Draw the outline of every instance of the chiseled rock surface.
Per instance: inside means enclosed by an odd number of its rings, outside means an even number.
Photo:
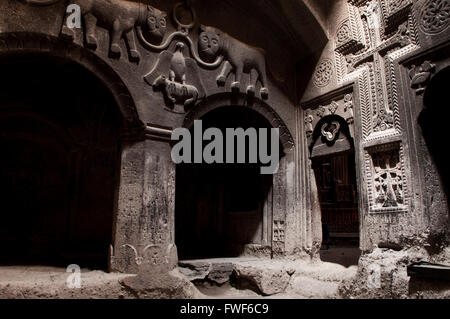
[[[290,280],[290,276],[284,268],[272,267],[263,268],[255,266],[236,264],[235,269],[236,277],[240,279],[245,279],[251,282],[256,285],[260,292],[264,295],[272,295],[284,292]]]

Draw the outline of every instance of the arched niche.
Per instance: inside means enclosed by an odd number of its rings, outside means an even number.
[[[322,226],[322,238],[320,256],[323,261],[341,264],[345,266],[356,265],[360,256],[359,243],[359,217],[354,144],[347,121],[343,118],[335,114],[325,116],[318,121],[312,133],[309,149],[311,158],[313,185],[313,197],[316,201],[315,212],[320,218]]]
[[[122,113],[112,93],[98,77],[85,67],[69,58],[46,53],[32,49],[13,49],[11,45],[11,50],[0,55],[2,74],[0,94],[0,146],[2,153],[0,170],[2,195],[2,226],[0,230],[0,237],[7,247],[0,258],[2,263],[13,263],[66,266],[72,264],[99,269],[107,269],[109,261],[109,251],[115,234],[113,230],[116,214],[120,164],[120,142],[122,130],[125,123]]]
[[[234,196],[245,196],[245,185],[254,189],[248,190],[248,195],[255,207],[249,208],[238,217],[239,207],[230,208],[221,204],[222,196],[210,195],[217,198],[216,203],[217,215],[224,217],[227,213],[235,216],[229,222],[230,227],[215,230],[209,229],[215,234],[224,233],[217,247],[222,244],[226,246],[221,256],[226,257],[250,255],[265,256],[275,256],[287,254],[298,243],[289,242],[288,237],[296,239],[294,231],[290,229],[286,222],[287,218],[294,218],[295,198],[295,184],[294,141],[287,127],[277,113],[268,105],[259,99],[249,99],[245,94],[217,94],[208,98],[187,114],[183,126],[191,129],[195,120],[206,120],[209,126],[223,128],[234,128],[238,127],[247,128],[278,128],[280,143],[278,171],[272,175],[260,176],[259,167],[246,164],[240,167],[235,166],[230,168],[225,164],[216,170],[212,167],[204,166],[199,170],[212,171],[201,176],[211,179],[211,187],[200,193],[207,197],[204,192],[211,192],[222,187],[228,188],[222,194]],[[196,177],[189,177],[189,172],[179,164],[177,168],[176,181],[176,210],[189,202],[197,204],[201,202],[190,196],[190,192],[199,191],[199,187],[195,186],[198,181]],[[213,255],[200,253],[195,257],[197,244],[200,250],[204,246],[210,245],[210,251],[214,251],[214,238],[208,241],[207,236],[192,245],[190,251],[186,254],[180,253],[181,258],[212,257]],[[247,219],[247,228],[239,234],[250,234],[250,238],[244,238],[236,245],[222,238],[233,236],[228,230],[235,230],[244,224]],[[180,222],[184,217],[175,217],[176,233],[189,233],[194,225],[189,227],[187,222]],[[220,183],[221,177],[228,183]],[[189,171],[199,173],[194,168]],[[214,180],[215,172],[219,172]],[[245,204],[245,200],[237,201]],[[233,175],[236,180],[233,185]],[[244,177],[250,180],[240,180]],[[183,234],[184,238],[190,235]]]
[[[337,115],[329,115],[322,118],[316,125],[312,134],[311,144],[309,146],[309,150],[312,158],[343,152],[349,151],[354,149],[354,144],[347,121],[343,118]]]
[[[450,201],[450,171],[448,163],[448,153],[446,139],[448,132],[448,120],[450,116],[450,109],[448,105],[448,88],[450,81],[450,67],[446,67],[433,76],[427,86],[423,98],[423,108],[418,117],[418,124],[421,130],[424,143],[421,154],[423,161],[421,166],[424,172],[424,180],[425,202],[431,223],[430,228],[435,234],[448,232],[448,225]]]

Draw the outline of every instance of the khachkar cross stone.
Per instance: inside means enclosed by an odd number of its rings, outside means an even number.
[[[392,207],[396,207],[403,204],[403,192],[401,163],[398,159],[398,153],[392,152],[386,152],[378,155],[374,155],[373,161],[374,163],[374,180],[376,196],[376,204],[383,208]]]
[[[371,130],[372,133],[382,132],[388,130],[394,129],[394,111],[387,101],[388,84],[390,74],[386,74],[386,55],[396,49],[402,48],[411,43],[409,36],[408,25],[408,21],[399,25],[397,33],[386,39],[382,27],[382,14],[378,2],[374,1],[369,3],[362,11],[362,16],[367,22],[370,45],[370,49],[358,55],[351,55],[346,57],[349,72],[353,72],[357,68],[366,64],[374,64],[369,68],[371,73],[370,82],[372,99]]]

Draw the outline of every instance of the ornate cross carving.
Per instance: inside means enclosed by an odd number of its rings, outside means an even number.
[[[396,34],[388,39],[384,37],[382,25],[382,19],[380,7],[377,2],[370,2],[363,11],[362,15],[367,21],[369,32],[370,49],[358,55],[350,55],[346,57],[349,72],[353,72],[357,68],[368,63],[373,63],[373,68],[372,85],[374,89],[372,93],[377,97],[374,100],[372,112],[373,121],[372,122],[372,128],[373,132],[379,132],[394,128],[394,118],[393,111],[387,100],[386,91],[387,93],[387,77],[385,63],[385,58],[387,54],[395,49],[404,47],[410,43],[408,27],[406,22],[400,25]]]

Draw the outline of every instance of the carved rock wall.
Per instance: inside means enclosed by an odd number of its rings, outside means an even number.
[[[163,264],[168,270],[175,266],[177,256],[174,244],[174,168],[171,161],[169,139],[173,128],[180,127],[221,103],[251,108],[266,117],[275,127],[280,128],[281,140],[286,156],[281,160],[279,173],[274,178],[272,243],[275,256],[310,254],[319,241],[314,238],[312,229],[318,229],[318,218],[307,211],[306,196],[302,195],[302,172],[308,167],[302,156],[306,151],[302,142],[298,140],[295,102],[297,98],[295,66],[296,57],[310,55],[309,49],[301,45],[297,34],[308,34],[308,27],[322,37],[325,32],[316,32],[321,27],[311,12],[303,12],[312,22],[303,29],[294,31],[291,22],[282,20],[283,6],[275,2],[262,7],[251,2],[224,1],[220,2],[192,1],[189,8],[176,1],[157,1],[95,0],[55,1],[45,6],[35,6],[25,1],[8,0],[0,2],[0,11],[9,13],[0,15],[0,55],[15,54],[25,51],[32,53],[63,57],[81,64],[100,77],[113,94],[124,116],[120,186],[118,190],[114,237],[111,249],[111,269],[123,272],[138,272],[140,268]],[[71,11],[66,11],[68,4],[79,4],[82,19],[80,28],[70,29]],[[328,63],[316,81],[322,83],[331,79]],[[346,107],[341,100],[341,110]],[[299,10],[308,10],[301,5]]]
[[[300,102],[301,110],[298,122],[304,125],[303,139],[310,145],[314,145],[313,133],[319,129],[321,118],[337,109],[343,118],[349,117],[339,107],[346,92],[351,96],[353,135],[355,143],[360,222],[360,248],[367,254],[377,247],[391,248],[407,250],[412,247],[425,247],[418,259],[431,260],[449,246],[449,208],[444,176],[431,152],[430,138],[422,124],[424,109],[427,113],[428,86],[449,66],[450,19],[448,1],[432,0],[409,1],[371,0],[343,0],[331,8],[329,32],[334,35],[317,60],[316,70]],[[434,121],[427,115],[436,127],[446,125],[437,117],[448,118],[448,112],[439,107],[440,102],[435,102]],[[400,291],[384,292],[380,294],[395,296]],[[405,271],[399,268],[400,275],[408,281]],[[367,270],[363,264],[360,270],[361,276]],[[314,147],[310,147],[309,156],[314,156]],[[434,137],[434,145],[441,145]],[[316,187],[310,182],[311,192]],[[339,151],[330,148],[329,152]]]

